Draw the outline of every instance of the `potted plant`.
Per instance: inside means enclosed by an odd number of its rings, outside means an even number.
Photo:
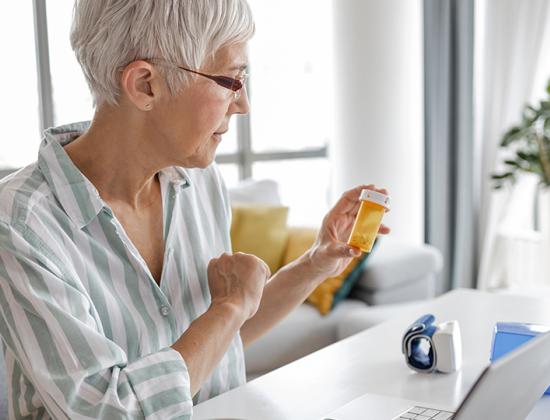
[[[519,173],[534,173],[539,180],[534,199],[534,230],[540,232],[541,243],[539,263],[540,279],[547,279],[550,275],[550,261],[543,256],[550,255],[550,80],[546,88],[547,97],[540,101],[537,106],[528,105],[524,107],[521,123],[507,130],[501,141],[501,146],[504,150],[503,171],[498,173],[492,173],[492,179],[497,190],[508,184],[514,184]]]
[[[509,129],[504,135],[501,142],[501,147],[507,149],[508,153],[504,163],[505,168],[503,172],[492,174],[495,189],[501,188],[508,182],[514,183],[519,172],[526,172],[538,175],[542,187],[546,188],[550,187],[550,81],[546,89],[549,98],[541,100],[537,107],[528,105],[524,108],[522,120],[520,124]]]

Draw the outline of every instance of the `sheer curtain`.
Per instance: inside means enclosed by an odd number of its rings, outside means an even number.
[[[505,131],[520,120],[523,106],[544,94],[543,84],[550,73],[548,54],[542,51],[548,51],[550,32],[550,0],[519,1],[515,0],[478,0],[476,6],[476,49],[475,88],[476,92],[475,109],[475,136],[478,149],[476,155],[481,157],[481,192],[480,221],[481,261],[478,282],[478,287],[483,289],[509,286],[512,278],[518,278],[512,270],[521,267],[534,270],[533,260],[538,238],[527,233],[533,222],[533,190],[536,180],[531,177],[523,177],[515,187],[497,191],[491,189],[490,174],[498,169],[500,139]],[[510,255],[513,251],[506,239],[506,230],[524,231],[526,235],[514,237],[514,246],[524,245],[525,255]],[[522,271],[523,278],[528,279],[536,273]]]

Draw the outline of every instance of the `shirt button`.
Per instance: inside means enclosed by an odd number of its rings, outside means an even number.
[[[170,314],[170,309],[166,306],[162,306],[160,309],[160,311],[163,317],[164,316],[168,316],[169,312]]]

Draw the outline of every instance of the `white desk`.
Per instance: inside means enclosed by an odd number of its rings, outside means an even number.
[[[239,418],[251,420],[300,420],[317,419],[366,392],[427,402],[438,405],[456,408],[486,364],[489,359],[493,326],[499,321],[512,321],[550,324],[550,300],[516,296],[493,294],[470,290],[456,290],[423,305],[420,309],[404,310],[400,316],[332,345],[195,407],[193,420],[202,420],[216,418]],[[453,374],[422,375],[412,372],[405,366],[401,349],[401,337],[405,329],[420,316],[428,312],[436,315],[436,322],[458,319],[461,327],[463,343],[463,367],[461,371]],[[544,397],[531,414],[528,420],[550,419],[550,398]]]

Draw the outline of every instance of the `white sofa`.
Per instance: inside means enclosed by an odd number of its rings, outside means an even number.
[[[329,315],[323,316],[312,306],[303,303],[292,312],[278,325],[245,350],[248,378],[253,379],[346,337],[377,324],[390,317],[405,306],[417,305],[419,301],[435,297],[437,275],[442,266],[441,253],[432,246],[401,243],[389,237],[382,239],[368,260],[366,266],[351,295],[337,306]],[[267,180],[257,181],[249,180],[230,190],[232,204],[252,203],[278,205],[280,201],[276,182]]]

